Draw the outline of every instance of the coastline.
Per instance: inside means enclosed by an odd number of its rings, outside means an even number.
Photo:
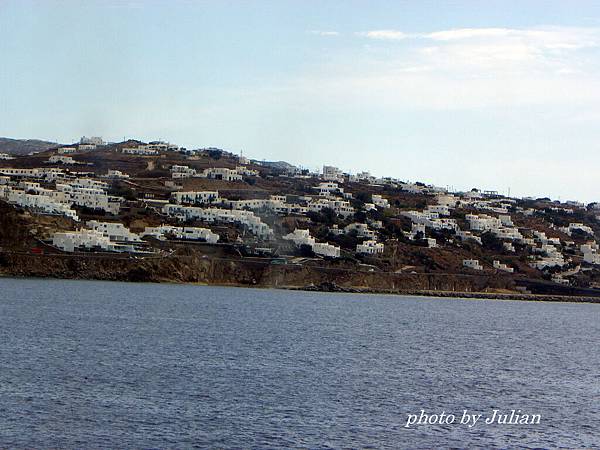
[[[13,275],[0,272],[0,279],[74,281],[101,281],[122,283],[165,284],[231,288],[261,289],[270,290],[311,292],[368,295],[391,295],[401,297],[418,297],[448,299],[485,300],[523,301],[534,302],[586,303],[600,303],[600,297],[555,295],[508,293],[477,291],[473,292],[461,291],[417,290],[396,290],[354,287],[344,287],[333,284],[298,286],[251,285],[239,283],[211,283],[199,281],[194,282],[176,281],[167,279],[163,280],[142,281],[136,280],[111,280],[100,278],[94,278],[43,276],[25,276]]]

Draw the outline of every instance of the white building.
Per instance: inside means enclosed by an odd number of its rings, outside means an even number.
[[[472,259],[466,259],[468,260],[463,260],[463,266],[470,269],[475,270],[483,270],[483,268],[480,264],[478,260]]]
[[[72,154],[77,152],[79,150],[75,147],[67,146],[65,146],[57,149],[57,153],[60,154]]]
[[[73,165],[78,163],[70,156],[58,155],[53,155],[49,158],[48,163]]]
[[[101,137],[94,136],[90,137],[88,137],[84,136],[80,138],[79,144],[85,145],[87,144],[97,146],[101,146],[105,144],[105,143]]]
[[[352,182],[359,182],[368,183],[370,184],[375,182],[376,181],[376,177],[372,176],[368,171],[362,171],[364,172],[360,172],[355,175],[350,175],[349,177],[349,181]]]
[[[446,205],[441,205],[437,204],[439,205],[428,205],[426,209],[429,212],[435,213],[439,215],[440,216],[449,216],[450,214],[450,210],[448,206]]]
[[[493,267],[498,270],[510,273],[512,273],[514,272],[514,268],[512,268],[504,264],[497,260],[494,260],[493,263]]]
[[[57,185],[57,189],[66,192],[70,195],[70,202],[78,206],[85,207],[96,210],[101,210],[109,213],[113,215],[119,214],[121,203],[124,200],[120,197],[109,196],[104,192],[95,188],[89,188],[75,187],[67,185]]]
[[[62,215],[78,222],[79,219],[75,211],[71,209],[70,205],[62,202],[60,198],[56,199],[46,194],[48,190],[39,193],[33,194],[28,193],[24,190],[14,189],[9,186],[2,186],[0,189],[0,197],[9,203],[30,209],[43,214],[56,215]]]
[[[370,240],[374,240],[376,237],[376,231],[370,230],[367,224],[355,222],[355,223],[350,224],[344,228],[345,235],[352,232],[356,232],[357,237],[364,238]]]
[[[261,239],[268,239],[272,236],[273,232],[270,227],[251,211],[241,210],[233,210],[214,208],[205,208],[193,206],[185,206],[173,204],[168,204],[163,207],[163,213],[181,220],[200,220],[209,223],[217,222],[232,223],[236,223],[244,226],[251,232]]]
[[[542,255],[529,264],[530,266],[540,270],[543,270],[547,268],[558,267],[563,267],[566,263],[564,257],[560,251],[554,245],[548,244],[542,244],[542,246],[538,248],[533,248],[534,251]],[[531,258],[536,258],[532,256]]]
[[[334,182],[322,182],[317,186],[313,189],[317,189],[319,196],[323,196],[328,197],[335,193],[344,193],[343,189],[338,186],[338,183]]]
[[[469,231],[468,231],[457,229],[456,232],[456,236],[463,241],[472,241],[476,242],[480,245],[482,245],[482,241],[481,237],[475,235]]]
[[[437,230],[441,230],[445,229],[450,230],[457,230],[458,226],[455,219],[444,218],[440,218],[438,213],[426,210],[422,212],[418,211],[406,211],[401,213],[402,215],[410,218],[412,222],[422,224],[430,228]]]
[[[188,178],[193,177],[197,175],[197,171],[194,169],[184,165],[173,165],[170,169],[172,178]]]
[[[107,173],[107,174],[102,176],[103,178],[116,179],[127,179],[131,177],[129,175],[118,170],[113,170],[109,169]]]
[[[161,151],[178,151],[179,149],[178,145],[162,141],[150,141],[146,146],[146,148],[150,150]]]
[[[80,229],[80,230],[68,232],[60,232],[53,234],[52,243],[55,247],[67,252],[73,252],[77,250],[89,250],[113,252],[140,252],[140,243],[139,239],[135,241],[114,240],[109,236],[101,231],[93,229]]]
[[[583,260],[590,264],[600,264],[600,258],[599,247],[596,242],[592,242],[585,244],[581,245],[580,249],[583,254]]]
[[[204,175],[206,178],[218,180],[231,181],[242,181],[243,179],[242,175],[238,173],[235,169],[231,169],[222,167],[218,168],[209,168],[204,170]]]
[[[73,252],[78,249],[95,250],[99,250],[113,252],[131,252],[135,250],[135,247],[131,245],[125,245],[111,242],[111,240],[100,232],[94,230],[82,229],[82,230],[70,232],[61,232],[55,233],[52,239],[52,244],[56,247],[67,252]]]
[[[217,202],[219,199],[219,195],[218,191],[185,191],[183,192],[174,192],[171,196],[174,201],[179,204],[189,204],[193,205],[198,204],[209,204]]]
[[[501,227],[502,228],[492,229],[491,233],[500,239],[505,239],[519,241],[523,239],[523,237],[519,230],[515,228]]]
[[[196,227],[177,227],[166,225],[162,225],[158,227],[146,227],[142,236],[151,236],[160,240],[164,240],[169,237],[176,239],[205,241],[212,244],[217,243],[219,239],[219,235],[206,228]]]
[[[566,227],[562,227],[558,230],[562,231],[570,236],[572,235],[573,231],[577,230],[584,233],[594,236],[594,233],[592,228],[582,223],[571,223]]]
[[[121,223],[113,222],[102,222],[94,220],[86,222],[87,227],[101,233],[112,241],[115,242],[141,242],[140,238],[137,234],[133,233]]]
[[[124,154],[150,156],[158,155],[158,150],[149,147],[145,145],[138,145],[138,147],[125,147],[120,150]]]
[[[259,171],[252,169],[250,169],[244,166],[236,166],[235,171],[239,174],[243,176],[251,176],[255,177],[259,175]]]
[[[0,160],[11,160],[15,158],[6,153],[0,153]]]
[[[121,223],[117,222],[101,222],[97,220],[89,220],[86,225],[89,229],[97,231],[114,242],[141,242],[140,238],[137,234],[133,233]]]
[[[381,208],[389,208],[389,201],[385,198],[380,195],[376,194],[372,194],[372,203]]]
[[[594,253],[590,252],[588,253],[584,253],[584,261],[590,264],[599,265],[600,265],[600,254],[598,253]]]
[[[19,178],[31,178],[52,180],[58,174],[64,174],[63,169],[55,168],[33,168],[29,169],[19,168],[0,168],[0,175]]]
[[[514,224],[510,215],[499,215],[499,219],[500,219],[502,225],[506,227],[514,227]]]
[[[429,237],[427,238],[426,238],[428,245],[429,248],[437,248],[438,246],[437,240],[435,238],[431,238]]]
[[[322,198],[318,198],[320,199],[310,201],[308,204],[308,211],[319,212],[326,208],[332,209],[336,214],[346,217],[354,214],[355,211],[348,201]]]
[[[310,231],[306,229],[296,229],[292,232],[282,238],[284,239],[293,241],[296,246],[306,245],[310,247],[315,254],[327,257],[336,258],[340,256],[340,248],[336,246],[326,243],[317,243],[314,238],[310,236]]]
[[[502,225],[500,219],[490,216],[484,214],[480,215],[468,214],[464,217],[469,223],[471,230],[478,231],[485,231],[499,229]]]
[[[374,240],[367,240],[361,243],[356,246],[356,252],[362,254],[367,254],[371,255],[380,254],[384,252],[384,244],[378,243]]]
[[[333,166],[329,166],[323,165],[322,179],[326,181],[332,181],[340,183],[344,181],[343,172],[338,168]]]

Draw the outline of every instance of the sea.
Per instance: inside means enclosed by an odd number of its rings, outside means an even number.
[[[0,278],[0,448],[142,448],[271,449],[294,448],[322,449],[541,448],[600,448],[600,304],[506,301],[328,293],[189,285]],[[485,423],[496,411],[530,417],[540,415],[537,423]],[[482,414],[474,426],[461,422],[464,415]],[[420,423],[407,426],[418,414]]]

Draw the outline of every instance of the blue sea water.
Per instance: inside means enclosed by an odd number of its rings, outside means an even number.
[[[500,447],[591,448],[600,446],[600,305],[426,298],[373,295],[333,294],[215,287],[74,281],[0,279],[0,448],[448,448],[496,448]],[[460,416],[463,410],[488,416],[495,409],[541,415],[540,425],[477,424],[473,429],[461,424],[406,426],[407,415],[423,410],[432,415],[443,411]]]

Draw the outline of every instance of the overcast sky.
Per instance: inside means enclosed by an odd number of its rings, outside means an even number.
[[[82,1],[0,1],[0,136],[70,142],[84,135],[99,135],[109,140],[131,138],[167,140],[191,148],[213,146],[239,152],[257,159],[284,160],[313,169],[327,163],[352,172],[368,170],[375,174],[463,189],[477,187],[522,196],[549,196],[563,200],[600,201],[600,1],[337,1]]]

